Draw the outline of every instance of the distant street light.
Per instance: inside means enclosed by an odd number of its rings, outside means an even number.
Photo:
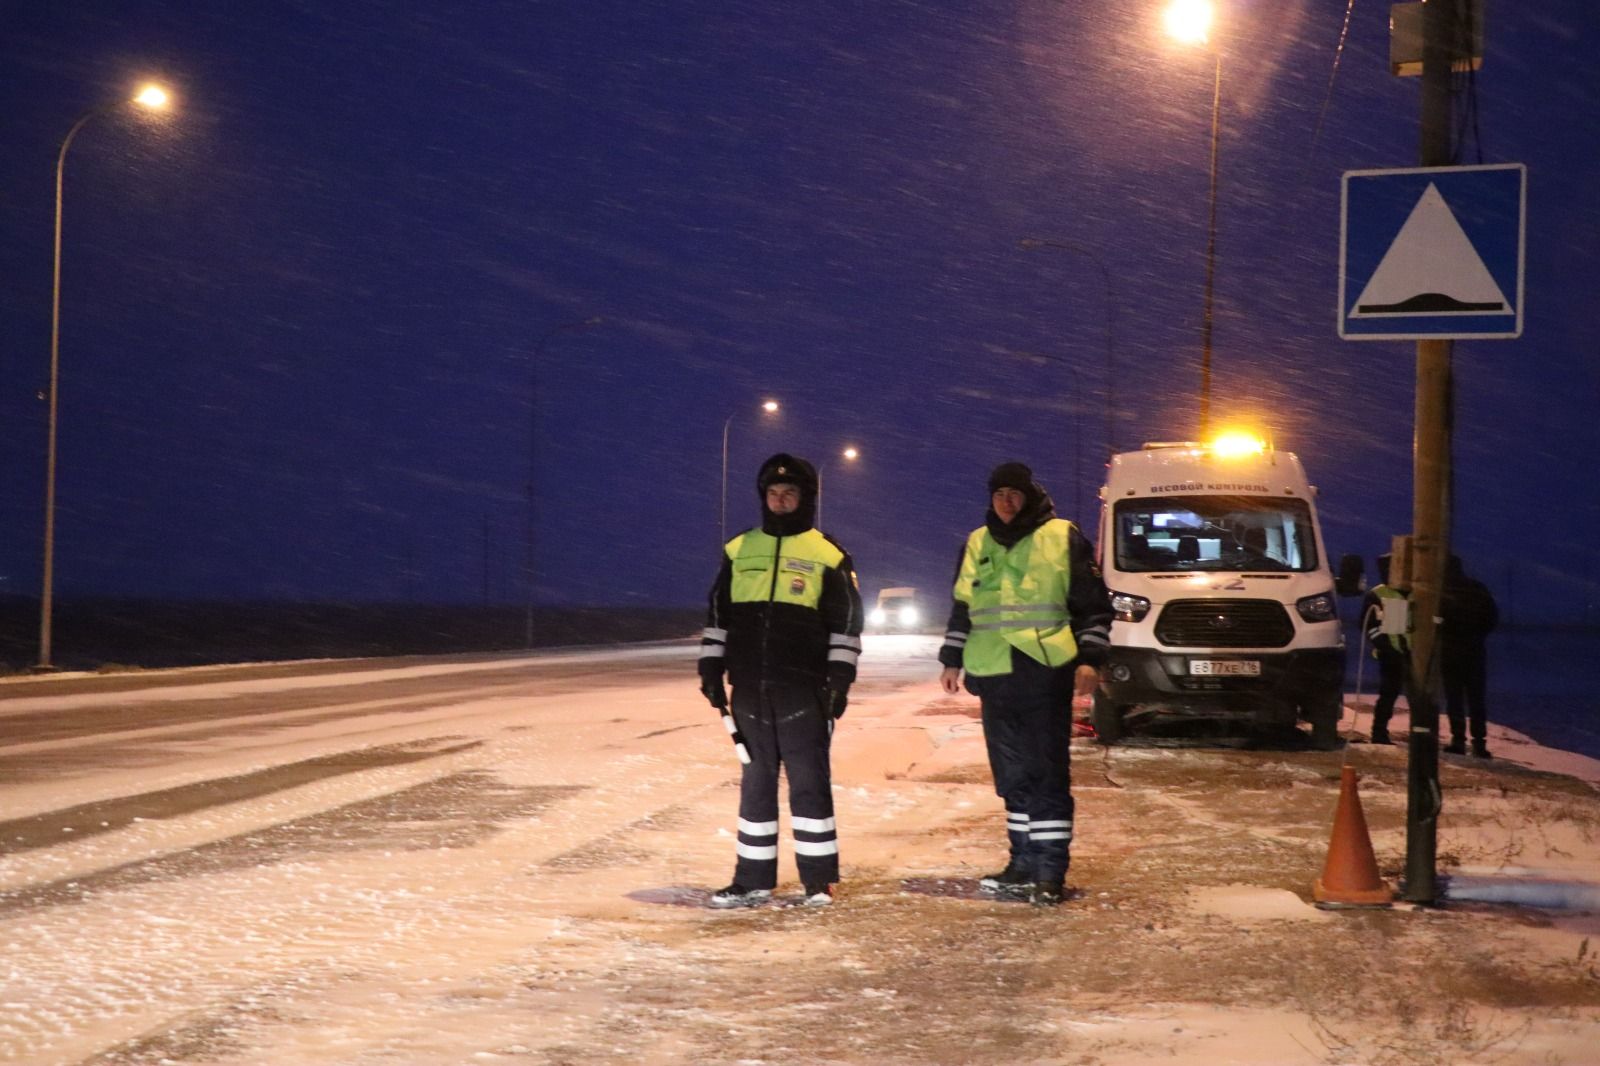
[[[1116,299],[1112,277],[1100,254],[1091,247],[1070,241],[1052,239],[1024,238],[1019,241],[1019,246],[1026,249],[1048,248],[1067,251],[1087,256],[1095,265],[1101,275],[1105,289],[1105,345],[1105,445],[1107,458],[1116,452],[1115,433],[1116,402],[1115,397],[1115,339]]]
[[[1221,48],[1213,46],[1214,76],[1210,146],[1208,227],[1203,305],[1201,379],[1199,407],[1199,438],[1205,440],[1210,430],[1210,400],[1212,359],[1213,303],[1215,263],[1221,71]],[[1207,0],[1172,0],[1164,14],[1164,21],[1168,34],[1180,43],[1200,47],[1208,44],[1215,17],[1213,5]]]
[[[151,112],[165,110],[170,104],[170,95],[158,85],[146,85],[130,100],[121,100],[95,108],[85,113],[72,125],[62,142],[56,167],[51,341],[48,393],[46,476],[39,653],[38,661],[34,669],[41,672],[53,670],[52,653],[54,543],[58,422],[59,354],[64,166],[68,150],[79,131],[93,118],[118,111],[132,104]]]
[[[817,493],[815,517],[814,519],[816,528],[820,529],[822,524],[823,490],[823,476],[827,464],[819,464],[817,468]],[[840,452],[840,457],[846,461],[852,463],[858,459],[861,453],[855,446],[848,446]]]
[[[538,373],[547,344],[560,333],[572,330],[583,330],[602,323],[604,318],[593,316],[588,318],[561,323],[548,330],[536,343],[533,349],[530,368],[529,457],[525,494],[525,561],[524,566],[525,602],[525,648],[532,649],[534,632],[535,566],[535,480],[537,445],[537,387]]]
[[[737,416],[737,412],[729,415],[725,421],[722,433],[721,472],[721,486],[719,512],[719,550],[727,543],[726,530],[729,431],[732,423]],[[769,399],[760,404],[760,409],[767,414],[775,413],[780,409],[777,401]]]

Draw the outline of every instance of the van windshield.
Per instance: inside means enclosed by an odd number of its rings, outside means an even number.
[[[1300,499],[1233,495],[1194,495],[1117,501],[1114,510],[1114,536],[1116,569],[1125,572],[1191,572],[1195,571],[1304,572],[1315,570],[1319,563],[1309,504]]]

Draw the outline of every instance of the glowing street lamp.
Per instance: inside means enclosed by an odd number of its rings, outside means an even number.
[[[722,435],[721,489],[719,511],[719,550],[727,543],[726,530],[726,513],[728,466],[728,443],[731,424],[737,416],[736,412],[729,415],[724,424]],[[781,407],[777,401],[769,399],[760,404],[760,410],[769,415],[777,413]]]
[[[159,85],[153,83],[144,85],[132,101],[151,110],[164,110],[170,105],[170,95],[166,89]]]
[[[56,170],[50,366],[48,390],[45,506],[42,571],[42,586],[38,661],[34,669],[38,671],[53,671],[52,646],[54,542],[58,422],[59,355],[64,167],[68,150],[79,131],[93,118],[120,110],[130,104],[149,112],[165,111],[171,104],[170,94],[159,85],[146,84],[129,100],[120,100],[92,109],[81,116],[68,131],[61,144]]]
[[[1173,0],[1163,14],[1163,22],[1168,35],[1181,43],[1198,46],[1207,43],[1214,18],[1214,10],[1209,0]]]
[[[1209,171],[1209,200],[1202,329],[1201,385],[1199,403],[1199,431],[1202,440],[1210,433],[1210,410],[1216,229],[1221,70],[1221,49],[1213,46],[1214,74]],[[1207,0],[1172,0],[1164,13],[1163,21],[1168,34],[1179,43],[1196,47],[1207,46],[1215,19],[1214,6]]]

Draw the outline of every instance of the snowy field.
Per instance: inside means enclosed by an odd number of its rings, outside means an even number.
[[[1343,752],[1198,744],[1075,748],[1079,827],[1068,904],[1053,912],[978,898],[972,882],[1003,859],[1002,814],[988,783],[974,701],[938,692],[933,637],[869,637],[861,681],[834,741],[844,881],[834,907],[712,912],[702,902],[732,871],[737,769],[725,732],[697,692],[690,645],[282,670],[179,671],[128,678],[0,680],[0,1062],[11,1064],[920,1063],[1031,1064],[1592,1063],[1600,1061],[1600,792],[1600,763],[1493,730],[1494,762],[1447,758],[1439,867],[1463,893],[1561,904],[1560,909],[1460,901],[1438,908],[1326,913],[1308,902],[1324,859],[1341,764],[1355,764],[1381,870],[1392,878],[1404,865],[1405,751],[1352,744]],[[781,876],[794,877],[785,840]]]

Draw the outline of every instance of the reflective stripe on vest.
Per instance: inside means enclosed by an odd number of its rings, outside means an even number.
[[[731,601],[735,603],[772,601],[817,609],[822,596],[824,571],[837,568],[844,558],[842,551],[816,529],[779,539],[760,530],[751,530],[731,540],[724,549],[732,564]]]
[[[1011,672],[1011,648],[1016,648],[1046,666],[1061,667],[1076,659],[1078,647],[1070,628],[1067,606],[1070,581],[1069,541],[1073,525],[1064,519],[1052,519],[1006,550],[983,527],[970,533],[954,589],[955,598],[967,604],[973,629],[963,649],[963,667],[973,676],[993,676]]]

